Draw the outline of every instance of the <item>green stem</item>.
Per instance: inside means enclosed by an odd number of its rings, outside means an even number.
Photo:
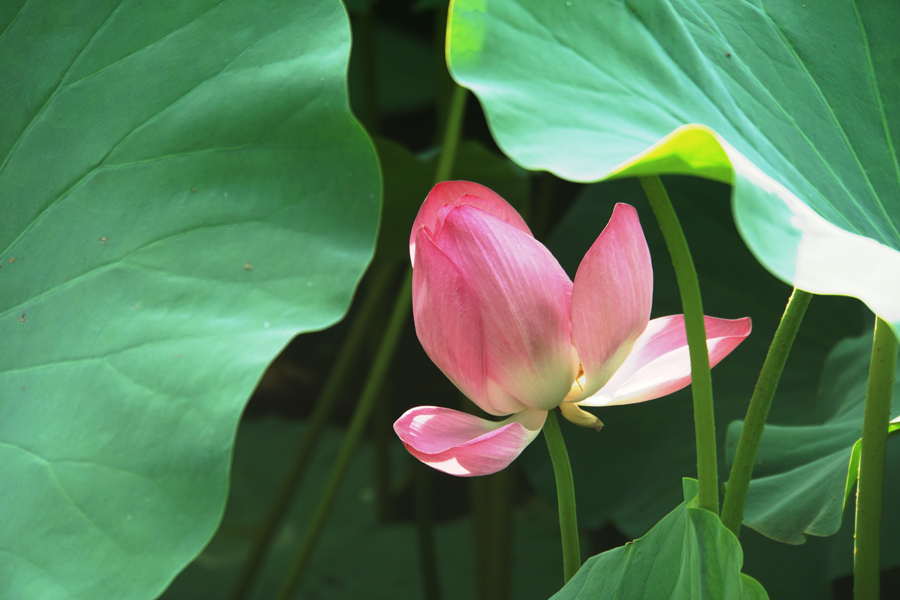
[[[435,175],[435,184],[449,179],[452,173],[458,147],[467,97],[467,89],[454,84],[449,110],[443,136],[442,147]]]
[[[393,419],[391,413],[392,408],[389,402],[376,402],[376,408],[372,419],[371,436],[374,454],[374,483],[377,514],[379,522],[388,524],[394,517],[394,505],[392,492],[393,486],[392,482],[391,455],[392,446],[395,440],[391,425]]]
[[[263,524],[262,530],[255,542],[243,566],[231,595],[231,600],[241,600],[247,597],[270,546],[289,508],[315,448],[341,389],[350,379],[351,369],[360,350],[366,331],[370,328],[377,313],[379,302],[390,282],[393,269],[384,267],[372,272],[370,287],[366,292],[358,313],[354,318],[347,336],[323,387],[303,438],[296,450],[287,474]]]
[[[654,175],[639,178],[661,230],[672,260],[681,297],[691,365],[693,401],[699,494],[698,502],[700,507],[718,514],[719,507],[716,440],[712,387],[703,311],[698,279],[687,242],[671,202],[660,178]]]
[[[529,214],[526,219],[536,239],[542,239],[549,231],[551,208],[556,199],[554,195],[556,178],[549,171],[533,175],[532,179],[534,190],[532,203],[529,207]]]
[[[722,523],[739,537],[748,490],[755,461],[768,414],[782,373],[792,345],[812,296],[810,293],[795,288],[789,300],[785,311],[774,337],[765,360],[749,405],[737,447],[728,482],[722,512]]]
[[[373,136],[380,134],[380,123],[378,111],[377,84],[377,79],[375,55],[376,49],[374,41],[374,22],[371,5],[369,6],[354,21],[356,26],[353,31],[354,39],[353,43],[355,56],[359,56],[361,76],[362,96],[361,119],[369,134]]]
[[[417,468],[416,495],[416,520],[419,551],[419,559],[423,577],[424,600],[441,600],[438,564],[435,548],[433,522],[431,508],[430,478],[432,473],[431,468],[420,464]]]
[[[399,337],[407,318],[411,301],[412,270],[408,270],[402,287],[398,295],[373,365],[366,380],[361,397],[353,415],[342,445],[323,492],[289,572],[278,593],[277,600],[288,600],[299,582],[310,559],[360,438],[377,399],[395,352]],[[443,137],[444,141],[435,176],[436,183],[447,179],[452,171],[459,141],[466,99],[466,90],[457,86],[454,91],[449,114]]]
[[[564,583],[568,582],[581,567],[573,476],[567,452],[555,410],[550,410],[542,430],[549,449],[555,477],[558,499],[558,507],[562,544]]]
[[[397,297],[377,355],[368,376],[359,402],[355,410],[329,478],[308,526],[300,548],[294,558],[290,570],[277,595],[278,600],[286,600],[290,598],[307,566],[350,464],[351,460],[374,407],[382,385],[386,377],[402,331],[407,320],[411,301],[411,271],[408,271]]]
[[[442,136],[445,129],[448,112],[450,93],[455,84],[449,73],[446,60],[445,36],[447,28],[448,12],[446,7],[439,7],[434,10],[433,23],[433,50],[432,54],[433,66],[433,71],[435,75],[436,101],[436,123],[438,124],[434,144],[439,146],[443,141]]]
[[[469,478],[469,485],[471,509],[475,531],[475,557],[478,585],[477,599],[482,600],[507,600],[510,595],[510,552],[513,512],[512,498],[515,472],[511,467],[490,475]]]
[[[878,317],[876,321],[867,391],[861,443],[857,492],[854,559],[854,600],[878,600],[880,592],[880,557],[882,505],[885,471],[885,459],[893,390],[898,354],[898,341],[887,322]]]

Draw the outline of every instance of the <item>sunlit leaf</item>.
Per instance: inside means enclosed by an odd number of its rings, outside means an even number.
[[[730,0],[495,0],[458,0],[453,4],[449,28],[448,60],[455,79],[479,95],[497,143],[506,154],[528,169],[546,169],[575,181],[593,181],[624,174],[669,173],[694,174],[733,184],[733,213],[743,238],[762,265],[783,280],[811,292],[856,296],[900,331],[900,128],[900,78],[895,77],[900,54],[895,25],[900,21],[900,3],[874,0],[799,3],[780,0],[737,2]]]

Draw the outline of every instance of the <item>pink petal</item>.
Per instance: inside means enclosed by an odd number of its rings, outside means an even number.
[[[505,415],[522,410],[526,407],[517,401],[498,402],[496,408],[487,397],[487,386],[484,356],[484,339],[481,312],[477,297],[462,272],[429,237],[427,230],[419,230],[417,249],[417,266],[413,272],[413,316],[417,335],[425,351],[432,360],[460,391],[488,413],[496,415]]]
[[[463,204],[477,207],[531,236],[530,230],[516,210],[500,196],[488,188],[476,183],[464,181],[447,181],[435,185],[426,198],[413,224],[410,240],[410,255],[413,266],[415,262],[415,248],[418,231],[424,227],[429,229],[435,237],[442,226],[441,209],[445,206],[456,206]]]
[[[573,339],[585,374],[584,393],[579,397],[586,398],[603,387],[629,355],[634,344],[646,327],[650,316],[653,282],[650,255],[635,208],[621,203],[616,205],[609,222],[583,259],[576,274],[572,299],[572,325]]]
[[[494,380],[502,390],[530,408],[547,410],[558,405],[567,394],[577,373],[578,364],[571,342],[569,315],[571,281],[548,250],[534,238],[477,208],[463,205],[450,211],[435,242],[465,276],[477,298],[481,309],[481,324],[484,329],[485,367],[488,378]]]
[[[593,396],[579,403],[586,406],[596,406],[630,404],[655,399],[672,393],[687,386],[691,380],[691,369],[683,316],[677,315],[652,320],[634,347],[633,352],[606,385]],[[749,317],[733,321],[705,316],[705,323],[711,368],[717,364],[734,349],[751,333],[751,321]]]
[[[411,409],[402,415],[394,424],[395,431],[410,453],[425,464],[451,475],[472,476],[492,474],[508,466],[537,435],[543,425],[547,413],[543,411],[525,410],[501,422],[491,422],[466,413],[439,407],[425,406]]]

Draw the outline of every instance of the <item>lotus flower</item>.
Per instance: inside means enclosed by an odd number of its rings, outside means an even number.
[[[413,310],[416,332],[427,354],[459,390],[490,415],[508,417],[496,422],[446,408],[426,406],[410,409],[396,421],[393,428],[411,454],[427,465],[452,475],[469,476],[492,474],[508,466],[539,433],[548,411],[558,407],[571,422],[600,429],[602,422],[580,407],[630,404],[658,398],[687,386],[692,378],[683,315],[651,319],[652,271],[649,250],[634,207],[617,203],[610,221],[582,260],[573,283],[549,251],[535,239],[519,214],[495,192],[473,182],[441,182],[430,191],[414,223],[410,240],[410,255],[413,266]],[[715,365],[750,334],[750,319],[727,320],[705,317],[710,364]]]

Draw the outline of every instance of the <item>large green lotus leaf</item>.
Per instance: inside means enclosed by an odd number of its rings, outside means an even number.
[[[357,451],[304,577],[295,594],[296,598],[389,600],[424,597],[414,517],[406,514],[405,522],[378,523],[374,487],[375,456],[371,444],[363,443]],[[189,567],[183,571],[161,598],[165,600],[227,599],[289,465],[293,449],[306,431],[304,424],[267,418],[242,421],[235,448],[232,488],[223,522],[212,541]],[[512,597],[524,600],[549,597],[558,588],[561,571],[558,519],[555,510],[541,502],[515,510],[511,570]],[[248,597],[271,600],[278,591],[309,520],[342,440],[342,432],[328,427],[323,434],[304,481]],[[475,598],[477,577],[473,544],[475,539],[471,518],[434,523],[439,582],[444,598]],[[408,481],[412,469],[422,468],[394,438],[390,447],[395,481]]]
[[[323,328],[339,319],[371,254],[378,219],[379,173],[371,144],[349,112],[345,82],[350,36],[346,15],[338,1],[179,0],[162,2],[17,0],[0,7],[0,262],[0,495],[3,598],[147,598],[156,596],[209,539],[222,514],[233,435],[243,406],[268,363],[297,332]]]
[[[816,408],[805,423],[792,425],[767,424],[762,440],[748,495],[743,524],[775,540],[801,545],[808,535],[831,536],[840,529],[843,508],[854,483],[857,469],[852,464],[853,451],[861,433],[872,341],[872,334],[867,334],[842,342],[833,350],[825,364]],[[727,450],[731,461],[743,424],[735,421],[729,428]],[[894,386],[894,397],[900,397],[900,380]],[[895,402],[893,417],[900,415],[900,406]],[[886,500],[886,506],[894,506],[894,500]]]
[[[455,79],[480,96],[496,140],[505,153],[528,169],[545,169],[575,181],[594,181],[623,174],[674,173],[698,175],[733,184],[733,212],[742,237],[761,263],[781,279],[810,292],[856,296],[900,331],[900,167],[896,150],[900,143],[900,80],[896,76],[900,47],[896,42],[896,23],[900,22],[900,3],[866,0],[800,4],[784,0],[566,0],[456,0],[452,8],[449,29],[448,60]]]
[[[739,541],[721,522],[716,514],[698,507],[696,501],[697,485],[695,480],[684,479],[684,502],[660,521],[642,538],[589,559],[567,585],[552,598],[559,600],[599,600],[603,599],[642,600],[696,600],[710,598],[725,598],[737,600],[759,600],[769,598],[759,582],[741,573],[743,557]]]

